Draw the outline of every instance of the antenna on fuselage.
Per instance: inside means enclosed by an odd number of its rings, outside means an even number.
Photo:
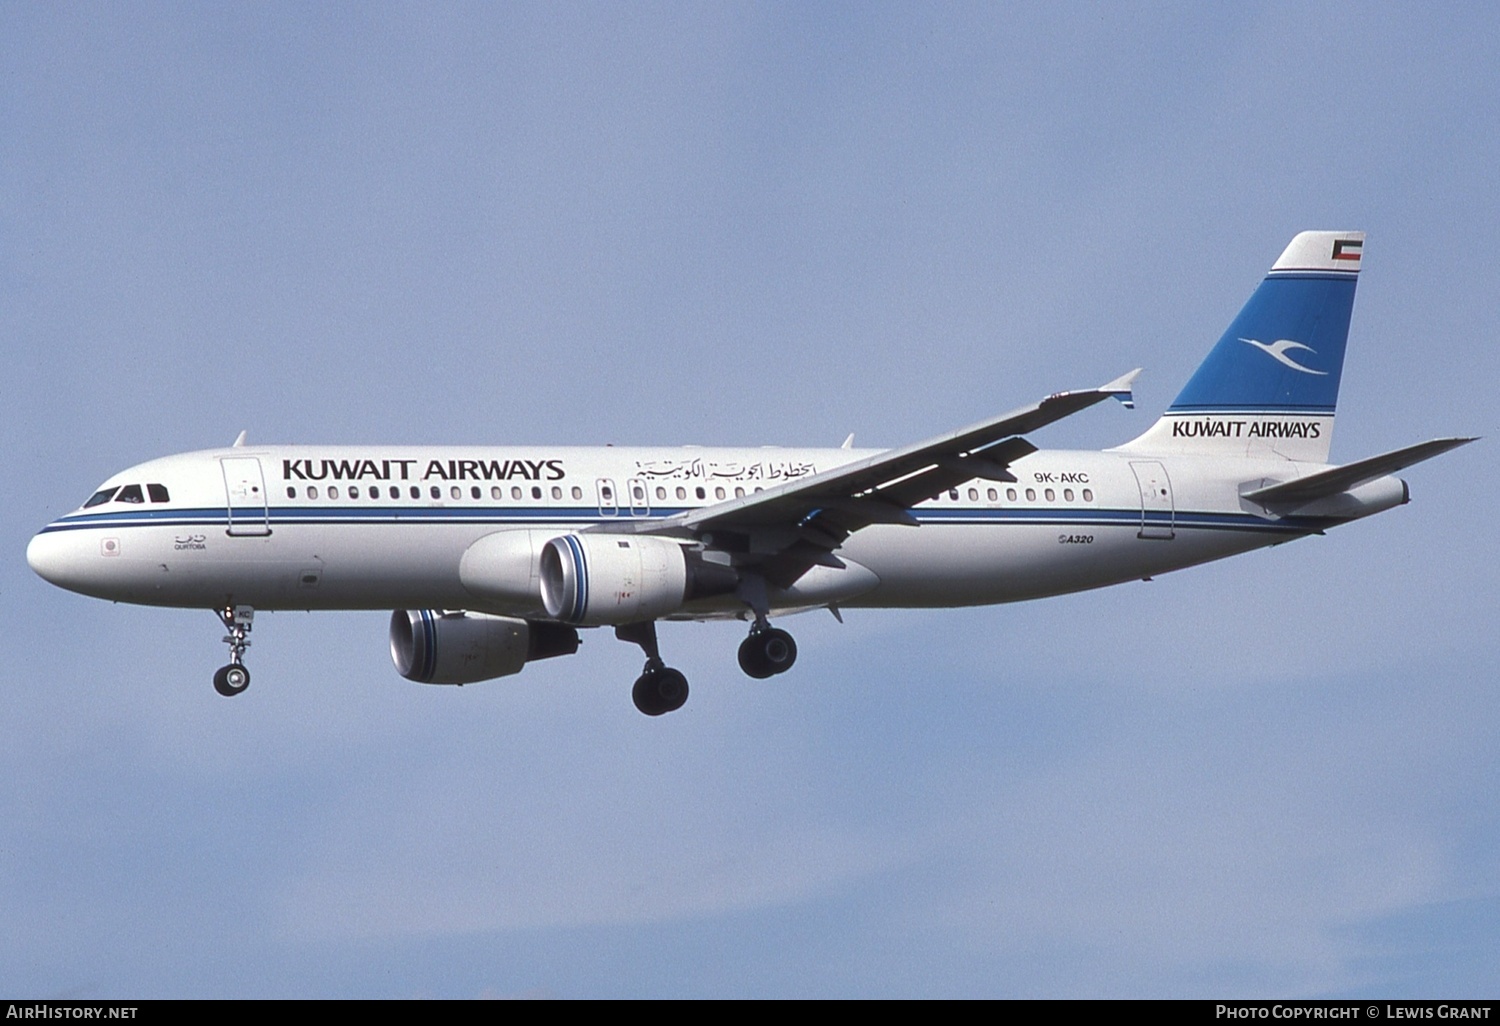
[[[237,448],[244,447],[247,436],[247,430],[242,430],[238,435],[232,445],[232,447]]]

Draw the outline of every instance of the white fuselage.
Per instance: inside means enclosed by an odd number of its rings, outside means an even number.
[[[618,526],[624,530],[842,465],[872,453],[852,449],[554,448],[274,446],[212,450],[151,460],[114,476],[105,487],[136,485],[141,502],[112,500],[62,516],[34,538],[27,557],[42,576],[70,590],[112,600],[173,607],[285,609],[463,609],[530,616],[538,610],[494,603],[465,588],[458,570],[472,544],[497,532],[530,529],[547,534]],[[1397,504],[1405,496],[1400,481],[1389,477],[1361,491],[1366,498],[1332,516],[1270,518],[1247,507],[1238,497],[1246,488],[1312,473],[1320,464],[1107,451],[1038,451],[1012,464],[1015,482],[974,480],[910,510],[920,526],[875,525],[850,535],[836,555],[866,571],[861,584],[773,594],[777,610],[829,604],[888,607],[955,606],[1008,602],[1089,589],[1198,564],[1293,538]],[[687,608],[683,617],[743,616],[744,602],[727,595]]]

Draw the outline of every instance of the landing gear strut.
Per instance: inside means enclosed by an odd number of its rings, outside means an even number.
[[[659,716],[679,709],[686,702],[689,690],[686,678],[680,671],[666,666],[660,656],[654,620],[641,623],[624,625],[614,628],[618,639],[640,645],[646,656],[644,671],[632,687],[632,698],[639,711],[647,716]]]
[[[215,690],[224,697],[234,697],[249,687],[250,673],[242,661],[245,650],[251,645],[248,635],[253,625],[254,609],[248,606],[227,606],[215,611],[229,632],[223,640],[230,648],[230,663],[216,671],[213,680]]]

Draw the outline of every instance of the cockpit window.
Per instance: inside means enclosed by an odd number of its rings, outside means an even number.
[[[83,508],[91,508],[108,502],[115,494],[117,487],[110,487],[99,490],[95,493],[84,503]]]
[[[151,503],[165,503],[170,501],[167,488],[163,484],[148,483],[146,487]]]
[[[137,484],[132,484],[122,488],[116,497],[116,501],[138,504],[144,503],[145,499],[142,492],[141,486]]]

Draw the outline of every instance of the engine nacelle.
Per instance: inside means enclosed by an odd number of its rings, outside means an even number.
[[[530,529],[515,529],[497,532],[478,539],[462,555],[459,571],[460,580],[466,590],[488,608],[504,613],[539,616],[543,608],[540,589],[539,568],[542,549],[554,535],[553,531]]]
[[[566,623],[593,625],[617,625],[655,619],[678,612],[687,600],[733,591],[739,578],[730,568],[706,563],[699,555],[672,540],[647,535],[569,534],[550,540],[540,553],[540,584],[543,603],[548,615]]]
[[[516,674],[528,661],[575,653],[579,645],[578,632],[571,627],[471,612],[428,610],[396,610],[392,615],[390,630],[391,655],[396,669],[403,677],[421,683],[444,684],[465,684]]]

